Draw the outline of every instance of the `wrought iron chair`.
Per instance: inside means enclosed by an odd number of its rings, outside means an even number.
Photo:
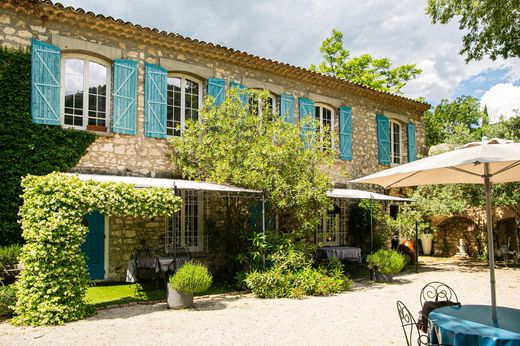
[[[432,301],[436,302],[443,301],[450,301],[458,304],[458,298],[454,290],[447,285],[441,282],[434,281],[429,283],[425,285],[421,291],[420,296],[420,303],[422,307],[426,301]]]
[[[427,328],[428,318],[429,313],[434,309],[445,306],[460,304],[457,296],[454,290],[444,283],[434,281],[425,285],[421,291],[420,298],[421,309],[419,312],[419,329],[425,332]]]
[[[401,301],[397,301],[397,309],[405,337],[406,338],[407,346],[411,346],[415,344],[415,343],[420,346],[422,345],[431,346],[452,346],[445,344],[432,344],[428,335],[426,334],[422,334],[420,331],[416,321],[411,313],[407,307]],[[415,335],[417,335],[417,339],[415,339]]]

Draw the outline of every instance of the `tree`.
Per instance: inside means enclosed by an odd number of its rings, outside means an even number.
[[[424,115],[426,138],[427,147],[450,141],[450,144],[459,145],[475,140],[480,140],[481,134],[480,122],[485,118],[484,114],[480,110],[479,101],[471,96],[462,96],[451,102],[447,99],[443,99],[438,106],[435,107],[434,111],[427,111]]]
[[[391,59],[387,58],[374,59],[371,55],[366,54],[356,57],[350,58],[350,51],[346,50],[343,45],[343,34],[339,31],[333,30],[331,36],[323,41],[320,50],[323,60],[318,66],[311,64],[310,69],[327,75],[350,80],[350,81],[380,90],[389,92],[398,93],[405,86],[407,82],[413,79],[422,72],[415,64],[404,65],[397,67],[392,67]]]
[[[309,131],[302,140],[300,128],[283,121],[280,116],[275,115],[269,110],[266,91],[249,97],[259,97],[265,106],[260,113],[251,111],[249,105],[242,102],[236,89],[232,89],[227,92],[226,100],[218,107],[213,106],[211,97],[205,100],[200,113],[200,122],[189,122],[181,137],[172,138],[172,159],[175,175],[189,179],[231,184],[264,191],[267,202],[274,214],[280,215],[280,228],[294,243],[305,239],[313,233],[320,218],[332,205],[325,193],[333,187],[329,177],[323,168],[332,165],[334,151],[323,145],[331,137],[324,135],[322,143],[322,135],[329,132],[325,129],[317,129],[320,133]],[[316,150],[304,149],[305,143],[312,140],[315,144]],[[301,129],[305,128],[305,124],[300,124]]]
[[[480,60],[487,54],[493,61],[498,57],[509,58],[520,57],[520,0],[429,0],[426,12],[431,18],[433,23],[446,24],[455,18],[459,20],[459,29],[466,31],[463,37],[463,47],[459,53],[466,56],[466,62],[473,60]]]

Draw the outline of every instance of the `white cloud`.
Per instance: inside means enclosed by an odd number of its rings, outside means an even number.
[[[429,17],[425,14],[426,0],[279,0],[252,0],[248,1],[230,0],[217,2],[209,0],[149,0],[144,2],[136,0],[61,0],[66,4],[163,30],[170,31],[202,40],[221,44],[250,53],[304,67],[320,61],[319,48],[322,40],[329,36],[333,28],[343,31],[345,45],[354,56],[367,53],[377,57],[389,57],[395,65],[415,63],[425,72],[416,80],[411,82],[403,91],[409,97],[423,97],[434,102],[450,96],[459,83],[489,68],[494,69],[502,67],[510,68],[508,83],[520,79],[520,64],[518,59],[492,61],[488,59],[467,64],[458,53],[461,47],[462,35],[455,21],[446,25],[432,25]]]
[[[510,83],[499,83],[490,88],[481,98],[481,108],[487,107],[491,123],[497,122],[502,115],[505,118],[509,118],[515,114],[513,110],[520,110],[520,86],[515,86]]]

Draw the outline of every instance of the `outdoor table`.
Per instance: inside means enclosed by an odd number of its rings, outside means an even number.
[[[175,262],[173,256],[159,256],[158,259],[159,266],[158,266],[157,270],[159,270],[163,273],[165,273],[169,271],[172,272],[176,269],[180,268],[182,265],[186,263],[189,259],[188,257],[179,257],[175,258]],[[175,268],[174,265],[174,261],[175,263]]]
[[[336,246],[330,247],[324,247],[323,250],[326,254],[328,258],[334,257],[334,258],[350,260],[358,262],[361,262],[361,249],[356,247]]]
[[[493,321],[491,317],[491,306],[481,305],[463,305],[459,306],[449,306],[436,309],[429,314],[429,334],[432,344],[467,345],[492,346],[520,346],[520,310],[504,307],[497,307],[497,311],[498,321]]]

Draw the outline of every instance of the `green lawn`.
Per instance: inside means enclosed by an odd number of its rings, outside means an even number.
[[[143,285],[137,284],[104,283],[100,283],[94,286],[89,287],[87,291],[86,298],[87,302],[95,306],[101,306],[117,304],[122,304],[130,302],[147,301],[162,300],[166,299],[166,288],[163,288],[165,283],[159,283],[159,289],[156,289],[155,283],[150,282]],[[229,293],[236,290],[235,288],[227,284],[221,283],[214,283],[207,292],[201,295]]]

